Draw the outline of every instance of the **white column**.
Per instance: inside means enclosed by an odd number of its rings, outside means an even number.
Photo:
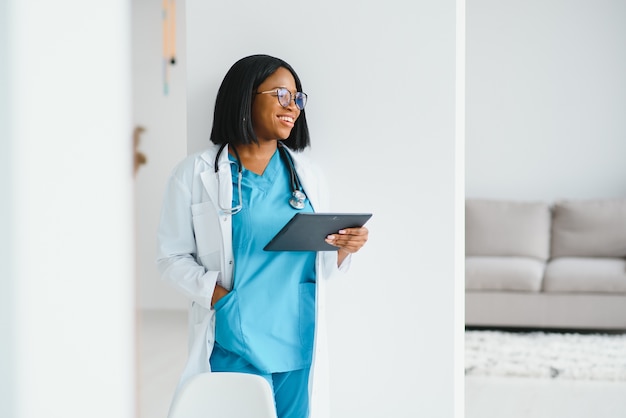
[[[0,416],[15,417],[14,386],[16,375],[14,364],[15,355],[14,338],[15,324],[13,320],[14,312],[14,298],[11,261],[13,257],[12,238],[12,212],[10,203],[11,189],[10,175],[11,171],[11,152],[10,129],[11,118],[8,112],[10,108],[9,89],[10,84],[8,69],[5,59],[8,55],[8,30],[7,2],[1,1],[0,6],[0,63],[0,117]]]
[[[2,197],[0,247],[2,330],[0,388],[0,416],[62,418],[105,417],[127,418],[135,415],[134,289],[132,201],[129,4],[124,0],[69,0],[58,2],[27,0],[8,0],[0,11],[0,44],[3,48],[0,103],[2,112],[0,162],[1,169],[0,193]]]
[[[466,57],[466,0],[456,0],[456,21],[455,104],[455,167],[454,246],[455,250],[454,261],[455,270],[454,277],[454,360],[454,418],[464,418],[465,408],[465,388],[464,373],[465,339],[464,331],[465,317],[465,143],[466,121],[465,95],[466,89],[465,79]]]

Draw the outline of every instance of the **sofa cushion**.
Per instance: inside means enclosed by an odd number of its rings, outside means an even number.
[[[555,203],[553,210],[551,253],[552,257],[626,257],[626,199],[605,199],[601,200],[561,201]]]
[[[468,256],[465,262],[465,284],[466,290],[494,290],[517,291],[528,291],[535,292],[541,289],[542,278],[544,271],[545,263],[534,258],[526,257],[494,257]]]
[[[465,232],[466,256],[513,256],[532,257],[542,260],[547,260],[549,256],[550,236],[550,204],[539,202],[526,202],[473,199],[467,199],[465,207]]]
[[[546,267],[544,282],[544,292],[604,293],[626,293],[626,260],[615,258],[598,258],[564,257],[551,260]]]

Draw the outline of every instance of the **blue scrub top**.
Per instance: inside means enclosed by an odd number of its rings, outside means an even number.
[[[243,168],[242,177],[242,210],[232,217],[233,246],[235,262],[233,290],[216,304],[216,341],[222,347],[242,357],[263,372],[272,373],[296,370],[311,366],[315,317],[315,252],[267,252],[262,249],[286,223],[298,212],[314,212],[308,198],[304,210],[295,210],[288,202],[292,192],[288,168],[276,150],[262,176]],[[238,205],[237,164],[231,164],[233,183],[233,206]],[[236,161],[230,154],[231,161]]]

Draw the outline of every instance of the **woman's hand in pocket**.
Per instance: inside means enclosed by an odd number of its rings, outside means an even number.
[[[221,299],[229,293],[229,291],[225,289],[225,288],[218,284],[216,284],[212,297],[211,303],[212,307]]]

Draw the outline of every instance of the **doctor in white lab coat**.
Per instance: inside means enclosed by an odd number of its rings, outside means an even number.
[[[229,213],[233,200],[233,181],[229,156],[232,152],[231,147],[236,147],[242,155],[241,162],[244,167],[255,166],[248,151],[260,149],[273,143],[258,135],[267,133],[255,120],[255,108],[250,115],[260,144],[226,144],[216,161],[220,145],[216,143],[203,152],[189,156],[175,168],[167,184],[158,232],[158,267],[163,279],[190,299],[189,322],[189,350],[187,363],[181,377],[178,389],[191,377],[197,374],[211,371],[210,358],[215,342],[215,311],[213,307],[217,290],[232,288],[234,262],[232,223],[233,214]],[[333,275],[348,268],[351,254],[359,250],[367,240],[367,228],[350,228],[330,237],[328,242],[338,247],[338,251],[318,252],[315,258],[315,323],[313,356],[308,385],[310,418],[325,418],[329,416],[328,382],[328,361],[326,349],[325,312],[325,282]],[[329,212],[328,193],[322,175],[307,158],[286,148],[290,156],[302,187],[315,212]],[[290,91],[287,106],[280,102],[281,97],[262,97],[268,107],[278,102],[277,112],[293,111],[295,119],[303,116]],[[291,73],[296,84],[294,90],[300,91],[300,83],[292,68],[282,60],[265,56],[251,56],[242,60],[269,60],[279,67],[274,74]],[[284,129],[285,133],[278,131],[274,143],[284,138],[287,145],[294,122],[282,124],[276,129]]]

